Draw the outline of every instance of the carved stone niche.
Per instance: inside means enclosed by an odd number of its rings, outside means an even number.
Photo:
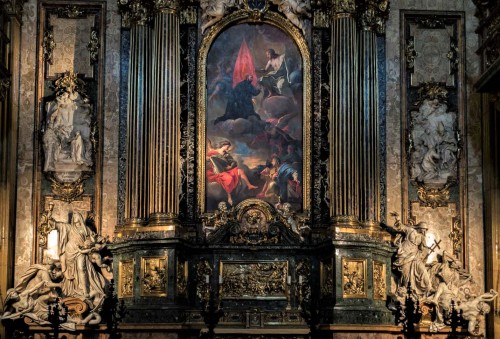
[[[414,104],[414,108],[410,113],[410,128],[408,138],[408,157],[410,180],[418,186],[417,193],[421,202],[430,207],[446,206],[449,199],[449,188],[458,181],[458,167],[461,150],[461,139],[458,127],[457,113],[450,111],[447,96],[448,92],[443,84],[435,83],[424,83],[419,91],[419,98]]]

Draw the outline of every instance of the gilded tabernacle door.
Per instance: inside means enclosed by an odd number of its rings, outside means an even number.
[[[303,212],[309,210],[310,125],[310,56],[302,33],[282,17],[271,12],[262,13],[258,18],[252,17],[250,11],[240,10],[224,19],[207,31],[200,50],[199,61],[200,70],[198,80],[200,97],[198,103],[199,151],[199,177],[202,184],[198,196],[200,213],[214,212],[222,201],[230,207],[248,199],[259,199],[275,206],[286,204],[295,212]]]

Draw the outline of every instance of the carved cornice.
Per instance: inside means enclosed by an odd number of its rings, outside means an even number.
[[[388,19],[390,10],[389,1],[387,0],[361,0],[358,4],[357,12],[359,17],[359,25],[365,30],[370,30],[374,31],[378,34],[385,34],[385,24]]]

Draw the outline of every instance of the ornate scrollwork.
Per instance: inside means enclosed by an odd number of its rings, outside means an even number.
[[[273,222],[273,216],[271,212],[271,206],[267,203],[258,199],[249,199],[236,206],[235,213],[237,223],[231,229],[230,243],[251,245],[274,244],[278,242],[279,238],[279,231],[277,227]]]
[[[198,263],[197,267],[196,276],[197,274],[196,283],[197,281],[196,289],[196,293],[202,304],[208,305],[210,298],[210,278],[212,274],[213,269],[208,260],[203,260]]]
[[[221,262],[222,282],[220,293],[222,298],[227,299],[242,299],[273,298],[285,299],[287,290],[286,280],[288,275],[288,262],[284,261],[275,261],[271,262]]]
[[[99,41],[98,32],[96,29],[92,29],[90,33],[90,40],[87,46],[90,56],[90,64],[94,64],[98,62],[99,50],[101,46]]]
[[[405,57],[407,70],[411,72],[415,69],[414,68],[415,59],[418,55],[417,51],[416,53],[415,46],[414,37],[409,37],[406,42]]]
[[[439,188],[435,188],[429,187],[424,184],[420,182],[417,182],[418,187],[417,190],[417,194],[420,201],[424,206],[434,208],[447,206],[450,198],[450,187],[457,183],[453,181],[448,181],[444,186]]]
[[[449,59],[450,63],[450,74],[454,74],[458,71],[459,59],[459,49],[458,44],[455,38],[451,37],[450,38],[450,49],[447,54],[447,58]]]
[[[71,19],[80,18],[86,15],[86,13],[82,9],[75,5],[68,5],[68,6],[60,8],[58,8],[57,13],[59,17],[64,18],[69,18]]]
[[[379,300],[386,300],[386,291],[387,287],[386,280],[386,265],[377,261],[373,261],[373,298]]]
[[[49,225],[49,221],[52,219],[52,215],[54,207],[54,203],[50,202],[47,209],[41,215],[38,227],[39,240],[38,241],[40,247],[45,248],[47,245],[47,241],[48,235],[52,230],[53,229],[52,225]]]
[[[342,258],[342,282],[343,298],[367,298],[366,285],[366,259],[354,259]]]
[[[377,34],[381,34],[385,33],[385,24],[388,19],[390,10],[389,1],[387,0],[362,0],[358,5],[358,13],[360,17],[359,22],[363,29],[375,31]]]
[[[119,262],[119,283],[118,294],[120,298],[126,298],[133,297],[134,277],[134,260],[124,260]]]
[[[422,28],[433,29],[444,28],[445,26],[445,22],[443,18],[436,16],[424,16],[426,17],[418,18],[415,22]]]
[[[461,227],[461,223],[459,218],[454,218],[452,226],[452,229],[449,234],[449,237],[452,242],[453,254],[457,257],[461,254],[462,250],[463,234]]]
[[[69,202],[73,201],[79,198],[84,192],[84,180],[89,178],[91,176],[85,173],[81,175],[76,181],[72,182],[62,182],[56,178],[55,173],[50,173],[46,176],[51,182],[51,186],[52,192],[57,198],[64,201]]]
[[[44,33],[42,44],[43,54],[43,59],[50,65],[54,64],[53,63],[53,52],[56,45],[54,39],[54,33],[53,28],[52,26],[48,26]]]
[[[209,236],[213,232],[225,225],[231,220],[234,219],[234,212],[232,208],[228,209],[226,202],[223,201],[218,203],[218,210],[211,214],[207,214],[202,216],[203,230],[206,236]]]

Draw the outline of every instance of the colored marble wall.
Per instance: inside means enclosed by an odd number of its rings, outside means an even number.
[[[402,202],[405,194],[403,187],[402,158],[404,152],[401,148],[405,133],[401,131],[402,103],[401,76],[402,78],[400,47],[401,35],[401,11],[406,10],[433,11],[444,11],[448,13],[454,13],[465,12],[465,58],[466,80],[463,86],[465,97],[465,111],[466,116],[465,129],[462,133],[467,141],[463,154],[466,158],[460,171],[467,175],[458,179],[465,190],[466,203],[461,216],[465,222],[465,236],[469,259],[468,266],[478,286],[483,286],[484,264],[483,244],[476,239],[483,239],[482,196],[482,171],[480,166],[481,156],[481,135],[479,97],[473,93],[473,85],[479,74],[479,58],[475,53],[478,46],[478,39],[474,31],[477,26],[477,20],[474,16],[474,6],[472,1],[426,1],[404,0],[391,2],[391,13],[387,23],[386,44],[386,81],[387,159],[386,167],[387,187],[387,214],[386,219],[390,224],[393,220],[389,213],[394,211],[401,215],[411,211],[417,222],[422,221],[427,221],[436,233],[446,234],[450,233],[450,214],[453,207],[438,207],[434,209],[426,207],[411,208],[410,203],[404,207]]]

